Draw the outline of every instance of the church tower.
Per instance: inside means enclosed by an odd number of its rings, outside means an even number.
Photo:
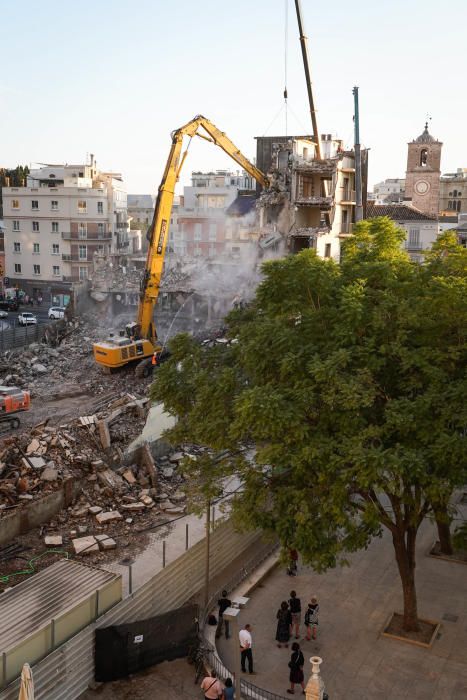
[[[429,215],[438,216],[439,212],[440,177],[441,173],[440,168],[442,144],[429,134],[427,122],[423,132],[418,138],[408,143],[408,153],[405,192],[405,199],[412,200],[412,205],[424,213]]]

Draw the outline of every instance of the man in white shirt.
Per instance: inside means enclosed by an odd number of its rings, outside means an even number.
[[[241,663],[242,671],[246,674],[246,660],[248,660],[248,669],[250,674],[253,674],[253,666],[252,645],[251,624],[247,624],[239,631],[239,638],[241,653]]]
[[[217,678],[215,670],[211,670],[211,675],[204,678],[201,684],[201,688],[204,692],[205,700],[217,700],[222,695],[223,691],[223,686]]]

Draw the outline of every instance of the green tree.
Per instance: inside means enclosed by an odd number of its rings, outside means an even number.
[[[29,170],[28,166],[17,166],[16,168],[10,169],[0,168],[0,218],[3,217],[2,187],[6,187],[7,185],[14,187],[19,187],[25,185],[27,176],[29,174]]]
[[[250,444],[255,446],[255,461],[239,457],[218,462],[213,480],[210,461],[186,464],[186,468],[211,494],[221,475],[239,473],[245,486],[235,502],[235,515],[246,527],[260,527],[277,535],[284,546],[296,546],[306,562],[320,572],[345,561],[346,555],[367,545],[386,528],[391,535],[403,592],[405,631],[419,629],[415,577],[415,548],[418,529],[437,501],[446,502],[456,485],[465,480],[465,365],[467,316],[465,255],[457,250],[435,254],[424,267],[412,263],[400,247],[404,234],[387,217],[359,223],[344,250],[343,263],[339,266],[308,251],[263,265],[264,278],[249,308],[232,312],[228,319],[232,344],[205,348],[184,334],[171,341],[172,359],[160,369],[151,396],[162,401],[179,422],[168,434],[174,442],[196,442],[217,451]],[[457,270],[456,276],[447,272],[449,266]]]

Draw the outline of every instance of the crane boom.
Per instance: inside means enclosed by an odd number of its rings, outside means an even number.
[[[118,340],[111,339],[105,342],[94,344],[94,356],[97,363],[109,369],[127,364],[132,361],[149,357],[161,347],[157,342],[157,333],[153,318],[154,310],[159,294],[176,184],[187,153],[182,153],[184,137],[198,136],[217,145],[258,182],[264,189],[270,185],[267,177],[247,159],[229,138],[204,116],[198,115],[187,123],[172,133],[172,144],[159,188],[152,222],[148,232],[149,245],[143,279],[141,285],[140,298],[136,323],[127,325],[127,338],[122,333]]]

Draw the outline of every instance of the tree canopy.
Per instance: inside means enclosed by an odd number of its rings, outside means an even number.
[[[366,546],[386,527],[391,533],[403,589],[405,630],[417,630],[418,620],[415,581],[415,545],[418,528],[437,503],[446,503],[454,488],[466,481],[466,405],[467,253],[450,236],[441,237],[423,266],[412,263],[400,246],[405,234],[386,217],[358,223],[345,247],[341,265],[318,258],[312,250],[263,264],[263,279],[252,302],[244,309],[232,311],[227,320],[232,344],[205,348],[187,335],[179,335],[171,341],[172,358],[159,371],[151,393],[179,420],[168,436],[176,443],[193,442],[218,450],[253,444],[256,458],[228,460],[216,464],[215,479],[211,479],[209,460],[186,466],[213,493],[222,474],[240,473],[244,487],[234,504],[243,524],[275,533],[284,546],[297,548],[306,562],[321,571],[345,560],[346,554]]]

